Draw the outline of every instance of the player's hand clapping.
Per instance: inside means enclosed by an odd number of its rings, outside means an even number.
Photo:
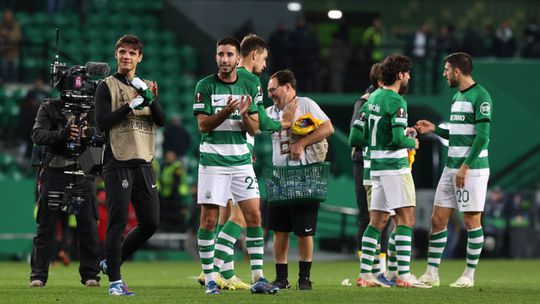
[[[228,100],[226,107],[221,110],[224,111],[229,115],[236,111],[241,102],[240,100],[236,99],[233,100],[233,97],[229,95]]]
[[[252,101],[251,97],[249,96],[242,96],[239,103],[238,108],[239,111],[241,116],[244,116],[249,115],[249,109],[251,105]]]

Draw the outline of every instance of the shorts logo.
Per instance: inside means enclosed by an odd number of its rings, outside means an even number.
[[[400,108],[397,112],[397,117],[403,118],[406,117],[406,112],[404,108]]]
[[[205,196],[208,200],[209,199],[212,197],[211,191],[206,191]]]
[[[489,115],[491,111],[491,105],[487,102],[483,102],[480,106],[480,113],[483,115]]]
[[[129,185],[128,181],[125,179],[122,181],[122,187],[125,189],[127,189]]]
[[[311,232],[313,229],[314,228],[307,229],[306,227],[305,232],[307,233]]]

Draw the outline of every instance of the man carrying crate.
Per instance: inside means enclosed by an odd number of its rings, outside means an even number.
[[[280,120],[285,106],[292,102],[298,103],[294,121],[296,121],[291,128],[272,133],[273,166],[302,165],[325,161],[327,147],[326,138],[333,134],[334,130],[331,122],[327,115],[321,110],[317,103],[309,98],[296,96],[296,80],[293,73],[289,70],[281,70],[271,76],[268,85],[268,95],[275,104],[267,109],[268,116],[275,120]],[[313,237],[315,233],[319,206],[319,202],[302,203],[280,206],[269,205],[269,211],[268,228],[274,231],[274,253],[276,264],[276,279],[272,284],[280,288],[291,288],[288,279],[288,266],[287,261],[289,241],[289,232],[293,232],[298,237],[299,255],[299,271],[298,290],[311,290],[310,272],[313,254]]]

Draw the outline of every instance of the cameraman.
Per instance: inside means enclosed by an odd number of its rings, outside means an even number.
[[[110,295],[126,296],[133,295],[128,289],[121,277],[120,267],[122,263],[147,241],[154,234],[159,222],[159,203],[156,179],[151,163],[154,157],[156,126],[164,126],[166,116],[157,103],[157,83],[140,79],[135,73],[137,65],[143,58],[143,44],[137,36],[125,35],[116,42],[115,57],[118,66],[117,73],[104,79],[98,87],[95,98],[96,106],[96,120],[99,128],[107,134],[107,143],[104,154],[103,167],[108,213],[108,222],[105,245],[106,249],[106,259],[99,264],[102,271],[109,276],[110,285],[109,290]],[[137,216],[138,225],[128,233],[122,242],[122,237],[127,221],[128,207],[131,200]]]
[[[97,244],[98,239],[97,230],[97,213],[95,195],[96,190],[94,177],[69,174],[64,172],[77,170],[75,163],[70,155],[67,145],[68,140],[76,140],[80,133],[82,145],[85,144],[88,129],[84,120],[80,125],[73,124],[73,117],[67,117],[62,113],[63,101],[59,99],[53,99],[45,102],[40,105],[31,136],[34,143],[45,147],[46,152],[42,160],[38,180],[38,203],[36,236],[33,241],[33,249],[31,257],[31,263],[30,287],[44,287],[47,281],[49,266],[55,242],[57,223],[60,211],[49,209],[49,191],[57,191],[66,193],[66,189],[72,183],[74,189],[82,191],[84,200],[81,206],[75,208],[79,246],[81,283],[89,287],[99,287]]]

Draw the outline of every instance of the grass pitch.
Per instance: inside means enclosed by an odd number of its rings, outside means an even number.
[[[301,291],[294,289],[298,271],[297,262],[292,263],[289,267],[289,278],[293,287],[276,295],[253,295],[246,291],[224,291],[220,296],[207,296],[195,280],[200,271],[200,265],[195,262],[128,262],[123,267],[123,276],[131,289],[138,294],[134,297],[118,298],[107,295],[108,278],[102,278],[102,288],[87,288],[81,285],[76,263],[66,267],[58,265],[51,268],[49,280],[45,288],[32,289],[28,288],[30,268],[27,263],[0,262],[0,303],[159,303],[292,303],[411,303],[540,303],[540,260],[480,260],[476,277],[476,287],[468,289],[456,289],[448,287],[463,271],[464,261],[443,261],[440,271],[441,277],[441,287],[432,289],[356,288],[355,283],[359,268],[358,262],[314,262],[312,270],[313,291]],[[244,279],[249,279],[249,266],[245,261],[236,264],[237,273]],[[413,273],[420,276],[425,268],[425,262],[413,261]],[[274,276],[274,263],[266,262],[266,277],[271,280]],[[341,280],[349,278],[353,286],[341,286]]]

